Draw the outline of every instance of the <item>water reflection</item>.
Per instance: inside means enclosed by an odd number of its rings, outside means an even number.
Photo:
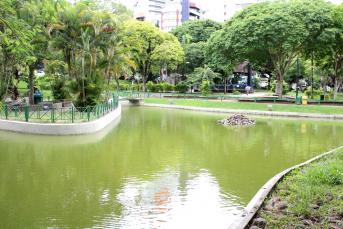
[[[123,109],[122,117],[119,123],[115,123],[103,132],[92,135],[76,136],[36,136],[0,131],[0,217],[1,227],[8,228],[68,228],[211,228],[227,228],[233,218],[250,200],[262,185],[274,175],[285,169],[338,146],[342,145],[343,127],[342,122],[326,122],[262,118],[257,118],[258,124],[247,128],[227,128],[215,122],[226,115],[153,108],[132,107]]]

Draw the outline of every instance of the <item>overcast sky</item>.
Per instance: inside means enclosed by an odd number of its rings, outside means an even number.
[[[202,10],[209,10],[209,13],[205,16],[208,18],[218,21],[222,19],[220,17],[223,9],[222,0],[190,0],[193,2],[199,3],[201,6]],[[140,1],[138,0],[119,0],[124,4],[128,7],[128,8],[133,9],[134,2],[135,3]],[[343,0],[329,0],[334,4],[339,4],[343,2]],[[238,0],[232,0],[230,1],[239,2],[239,0]]]

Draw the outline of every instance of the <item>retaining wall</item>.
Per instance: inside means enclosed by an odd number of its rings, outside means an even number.
[[[36,123],[20,121],[10,120],[6,120],[0,119],[0,129],[2,130],[19,132],[24,133],[44,135],[74,135],[94,133],[99,131],[103,129],[121,115],[121,105],[118,103],[118,107],[114,110],[110,112],[102,117],[95,120],[89,122],[75,123]]]

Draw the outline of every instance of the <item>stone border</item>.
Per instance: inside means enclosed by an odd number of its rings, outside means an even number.
[[[121,106],[119,103],[117,108],[105,115],[95,120],[89,122],[73,123],[37,123],[20,121],[10,120],[6,120],[0,119],[0,130],[12,131],[24,133],[43,135],[74,135],[94,133],[99,131],[103,129],[111,123],[117,118],[121,116]]]
[[[261,207],[263,203],[266,198],[270,193],[272,190],[281,179],[290,172],[297,168],[301,167],[310,163],[324,156],[332,153],[338,150],[343,148],[343,146],[340,147],[335,149],[315,157],[305,162],[298,165],[292,167],[281,172],[269,180],[257,193],[249,203],[240,216],[236,217],[235,221],[227,228],[230,229],[243,229],[247,228],[248,224],[252,220],[256,213]]]
[[[139,104],[142,106],[155,107],[168,108],[181,109],[197,111],[215,112],[222,113],[244,114],[256,115],[269,116],[288,117],[303,118],[313,118],[334,119],[343,119],[343,115],[337,114],[331,114],[309,113],[287,112],[266,111],[246,110],[233,109],[213,108],[196,107],[186,106],[171,105],[157,104],[152,104],[143,103]],[[125,105],[124,102],[123,105]]]

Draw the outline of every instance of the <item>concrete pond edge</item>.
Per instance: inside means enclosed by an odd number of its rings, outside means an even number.
[[[103,129],[111,123],[116,119],[121,116],[121,106],[119,103],[117,108],[103,116],[95,120],[89,122],[73,123],[41,123],[20,121],[12,120],[0,119],[0,130],[11,131],[31,134],[44,135],[77,135],[94,133],[99,131]]]
[[[283,171],[276,175],[272,178],[260,189],[249,203],[242,212],[233,222],[228,228],[229,229],[243,229],[248,228],[248,226],[250,222],[258,211],[261,208],[264,201],[267,197],[272,191],[275,187],[278,182],[286,175],[290,172],[297,168],[302,167],[323,157],[327,155],[335,152],[338,150],[343,149],[343,146],[342,146],[335,149],[325,153],[317,156],[303,163],[294,166]]]
[[[271,116],[284,117],[305,118],[313,118],[330,119],[334,120],[335,119],[343,119],[343,115],[337,114],[330,114],[310,113],[288,112],[265,111],[249,110],[232,109],[216,108],[195,107],[187,106],[172,105],[158,104],[149,104],[142,102],[138,105],[152,107],[169,108],[180,109],[197,111],[216,112],[220,113],[247,114],[252,115]],[[124,105],[129,105],[128,103],[124,103],[120,102]]]

